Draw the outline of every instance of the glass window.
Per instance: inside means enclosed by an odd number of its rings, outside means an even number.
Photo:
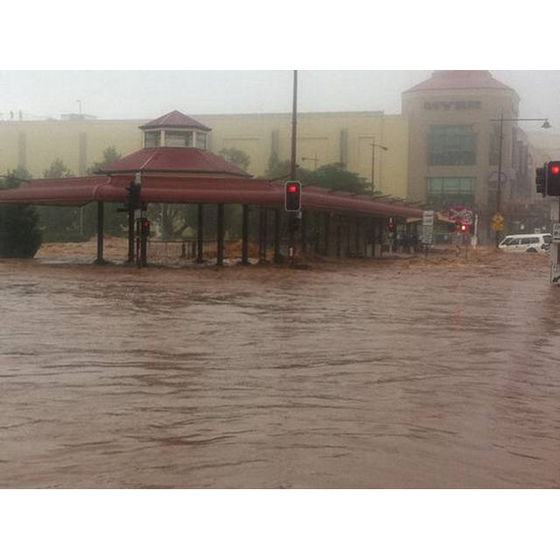
[[[509,241],[508,246],[516,246],[520,244],[520,240],[517,238],[512,238],[510,242]]]
[[[193,147],[193,131],[171,131],[167,130],[165,133],[165,145],[168,147]]]
[[[428,161],[428,165],[474,165],[476,162],[475,135],[471,126],[432,126],[429,135],[428,150],[429,148]]]
[[[146,148],[150,148],[159,147],[160,145],[160,131],[146,131],[145,134],[145,146]]]
[[[197,132],[196,135],[196,147],[202,149],[206,149],[206,144],[207,134],[204,132]]]
[[[455,206],[464,206],[470,209],[474,207],[475,183],[474,178],[470,177],[437,177],[433,178],[428,178],[427,191],[427,203],[429,207],[439,210],[445,210]]]

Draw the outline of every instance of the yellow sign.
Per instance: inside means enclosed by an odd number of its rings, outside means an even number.
[[[499,213],[497,213],[493,215],[491,227],[493,231],[503,231],[504,229],[504,217]]]

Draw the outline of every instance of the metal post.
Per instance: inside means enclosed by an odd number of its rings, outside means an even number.
[[[147,221],[143,210],[140,220],[140,258],[142,267],[147,267],[147,238],[148,240],[146,223]]]
[[[281,261],[280,245],[281,219],[281,211],[277,209],[274,212],[274,263],[278,265]]]
[[[375,158],[375,137],[373,137],[372,150],[372,155],[371,172],[371,176],[372,192],[376,191],[375,190],[375,178],[374,174],[375,164],[374,166]]]
[[[104,264],[105,262],[103,256],[104,227],[104,204],[102,201],[98,201],[97,206],[97,257],[95,263],[98,264]]]
[[[302,253],[306,253],[307,249],[307,244],[306,240],[307,234],[307,225],[308,217],[307,213],[302,211],[301,214],[301,249]]]
[[[224,204],[220,202],[217,206],[217,266],[223,266],[224,240]]]
[[[340,258],[341,256],[341,231],[342,227],[340,224],[340,220],[338,219],[337,218],[336,233],[336,257]]]
[[[500,213],[501,197],[501,187],[502,165],[502,159],[503,137],[503,112],[502,110],[500,117],[499,147],[498,168],[498,178],[496,198],[496,214]],[[498,230],[495,233],[495,239],[496,247],[498,247],[500,235]]]
[[[197,227],[197,254],[196,263],[203,263],[203,247],[204,217],[204,211],[203,204],[198,204]]]
[[[330,213],[325,211],[324,216],[324,255],[328,257],[329,256],[330,242]]]
[[[248,240],[249,218],[249,205],[243,205],[242,210],[242,256],[241,265],[249,265],[248,256]]]
[[[128,214],[128,263],[133,263],[135,259],[135,210],[129,207]]]
[[[360,222],[359,218],[355,218],[355,245],[356,257],[360,257]]]
[[[293,99],[292,122],[291,153],[290,177],[291,181],[296,179],[296,158],[297,136],[297,70],[294,70],[293,75]],[[289,229],[289,253],[290,265],[294,265],[295,255],[295,234],[296,222],[297,218],[292,211],[289,215],[289,221],[288,225]]]

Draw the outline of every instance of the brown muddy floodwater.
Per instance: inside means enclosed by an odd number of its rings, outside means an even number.
[[[47,262],[0,261],[0,487],[129,488],[530,488],[560,487],[560,289],[549,287],[546,256],[470,253],[468,260],[452,256],[314,265],[309,271],[259,267],[214,269],[133,269]]]

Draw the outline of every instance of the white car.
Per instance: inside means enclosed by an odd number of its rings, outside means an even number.
[[[507,235],[499,244],[498,248],[508,252],[519,252],[544,253],[549,250],[552,239],[552,235],[548,233],[535,233],[533,234]]]

